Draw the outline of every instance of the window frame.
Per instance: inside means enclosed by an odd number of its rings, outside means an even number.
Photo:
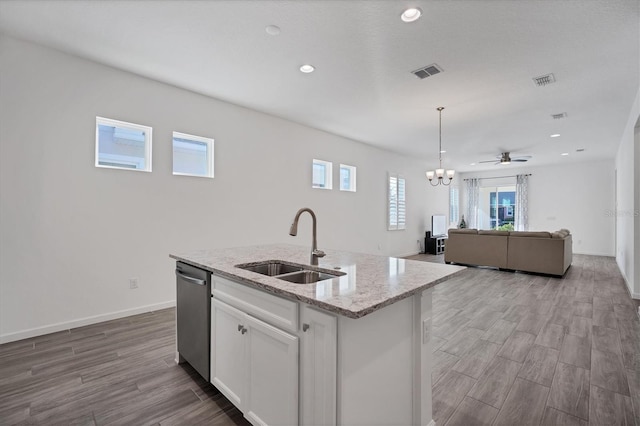
[[[387,206],[387,228],[389,231],[402,230],[406,230],[406,180],[404,176],[396,173],[388,173],[387,184],[388,193]],[[396,199],[394,201],[392,191],[395,186]],[[392,213],[395,209],[395,221],[392,221]],[[402,198],[400,189],[402,186]],[[391,182],[395,179],[395,183]]]
[[[344,164],[340,164],[339,171],[340,169],[339,186],[339,190],[347,192],[356,192],[356,178],[357,174],[356,167],[354,166]],[[343,188],[342,172],[343,168],[349,170],[349,188]]]
[[[312,189],[319,189],[330,190],[334,188],[332,186],[333,182],[332,176],[333,174],[332,166],[332,162],[317,159],[313,159],[312,164]],[[314,166],[319,165],[325,167],[325,176],[324,182],[325,186],[317,186],[314,181],[313,175],[314,171]]]
[[[152,127],[103,117],[96,116],[95,137],[95,167],[122,170],[145,172],[152,172]],[[144,143],[144,168],[134,168],[100,164],[100,135],[99,126],[101,125],[120,128],[136,131],[143,131],[145,136]],[[125,164],[135,165],[139,162],[133,159],[138,157],[123,156],[116,154],[103,154],[110,158],[107,159]]]
[[[188,176],[193,177],[214,178],[214,162],[215,158],[214,147],[214,139],[175,131],[172,131],[172,174],[175,176]],[[206,143],[207,147],[207,173],[206,175],[190,173],[185,173],[175,172],[174,165],[175,157],[173,153],[174,145],[174,140],[177,138],[182,139],[186,139],[190,141]]]

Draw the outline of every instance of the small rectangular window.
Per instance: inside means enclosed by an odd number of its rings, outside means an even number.
[[[340,191],[347,191],[356,192],[356,167],[342,164],[340,164]]]
[[[152,132],[151,127],[109,119],[101,117],[96,117],[96,132],[95,167],[127,169],[151,172]]]
[[[326,161],[314,159],[313,161],[312,176],[312,188],[328,189],[332,189],[332,163]]]
[[[405,178],[400,175],[390,173],[388,177],[388,230],[404,230],[406,227],[406,185]]]
[[[210,138],[195,136],[177,132],[173,132],[173,175],[205,177],[214,178],[214,140]]]

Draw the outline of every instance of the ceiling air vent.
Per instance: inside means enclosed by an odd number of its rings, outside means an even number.
[[[554,114],[551,115],[553,119],[562,119],[567,117],[567,113],[566,112],[562,112],[564,113]]]
[[[554,76],[551,72],[550,74],[534,77],[533,80],[537,87],[538,86],[545,86],[552,83],[555,83],[555,78]]]
[[[412,73],[421,79],[440,73],[443,71],[441,67],[434,63],[425,67],[412,71]]]

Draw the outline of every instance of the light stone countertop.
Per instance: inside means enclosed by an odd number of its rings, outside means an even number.
[[[465,267],[401,259],[374,255],[326,250],[326,257],[319,259],[318,267],[307,267],[311,269],[336,272],[336,267],[347,275],[311,284],[297,284],[235,267],[235,265],[272,260],[279,260],[289,263],[309,265],[310,259],[310,248],[284,244],[268,245],[194,251],[171,254],[172,258],[209,271],[215,274],[259,288],[271,293],[294,299],[349,318],[359,318],[414,294],[432,287],[460,273]]]

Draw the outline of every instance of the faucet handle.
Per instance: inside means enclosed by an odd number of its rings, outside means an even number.
[[[324,251],[316,249],[317,250],[313,250],[312,253],[313,255],[319,258],[326,256],[326,253]]]

